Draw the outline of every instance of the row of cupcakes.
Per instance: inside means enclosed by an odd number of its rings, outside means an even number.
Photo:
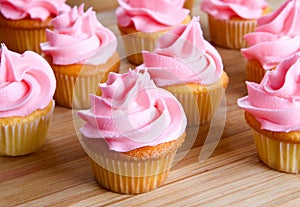
[[[218,45],[226,48],[241,49],[241,52],[247,62],[246,67],[246,75],[248,96],[238,99],[238,106],[245,110],[245,120],[252,130],[255,144],[261,161],[271,168],[279,171],[293,173],[299,173],[300,169],[299,151],[300,147],[299,134],[300,127],[298,117],[299,87],[298,89],[300,55],[299,54],[299,40],[300,36],[299,23],[300,19],[299,13],[300,5],[298,0],[286,0],[279,8],[272,12],[265,3],[258,1],[254,2],[247,2],[250,6],[246,9],[241,9],[248,4],[238,5],[232,2],[221,2],[203,1],[202,9],[209,14],[210,33],[213,42]],[[257,20],[251,32],[243,27],[249,28],[249,22],[237,14],[242,13],[248,10],[245,14],[256,15],[255,5],[260,5],[264,12],[254,18]],[[236,11],[231,18],[227,16]],[[218,24],[219,33],[216,32]]]
[[[20,48],[18,42],[8,41],[1,45],[1,69],[0,74],[1,86],[0,101],[1,133],[0,154],[15,156],[28,154],[37,150],[44,144],[47,134],[48,127],[55,104],[59,104],[66,107],[73,107],[73,94],[78,94],[79,100],[74,100],[76,108],[88,108],[89,93],[95,93],[100,81],[105,81],[110,71],[119,72],[120,57],[116,51],[117,44],[115,35],[98,21],[95,12],[91,9],[84,11],[82,6],[70,8],[64,0],[52,1],[43,0],[30,2],[8,1],[1,1],[1,12],[10,18],[24,18],[32,23],[31,18],[37,19],[44,24],[46,19],[52,28],[39,28],[44,31],[29,35],[24,29],[24,36],[29,42],[23,45],[29,49],[20,53],[15,51],[22,51],[26,48]],[[39,37],[35,37],[33,44],[27,36],[42,36],[41,33],[46,33],[46,39],[43,43]],[[35,52],[28,48],[38,43],[40,49]],[[7,38],[7,30],[1,30],[0,34]],[[11,33],[16,32],[6,24]],[[6,43],[15,49],[7,48]],[[18,27],[18,31],[23,29]],[[52,101],[53,97],[56,103]]]
[[[299,51],[299,38],[300,36],[298,23],[299,19],[299,12],[300,6],[298,1],[294,0],[286,0],[274,12],[266,1],[262,0],[253,2],[247,1],[227,1],[217,0],[219,1],[203,0],[200,8],[207,13],[211,43],[225,48],[241,50],[243,57],[247,60],[246,69],[246,80],[259,83],[263,78],[266,71],[274,69],[282,60],[291,56]]]
[[[103,93],[100,99],[96,96],[92,96],[92,108],[86,112],[79,112],[80,116],[88,122],[82,130],[83,136],[81,140],[83,146],[90,156],[94,173],[99,183],[105,187],[117,192],[126,193],[138,193],[147,191],[155,188],[162,184],[166,177],[172,161],[172,155],[164,152],[162,156],[157,154],[157,150],[167,152],[166,148],[157,147],[159,144],[148,137],[141,140],[147,146],[142,146],[137,144],[138,140],[136,134],[140,135],[139,131],[140,123],[136,125],[133,120],[136,120],[136,116],[132,116],[132,120],[125,116],[125,119],[119,116],[128,113],[121,113],[117,115],[111,112],[107,113],[101,108],[99,109],[97,104],[107,108],[109,104],[114,109],[120,109],[114,105],[119,104],[124,97],[123,93],[137,85],[139,91],[145,92],[143,87],[156,88],[152,81],[157,85],[168,90],[176,96],[181,103],[180,105],[174,97],[174,96],[161,89],[154,89],[165,92],[159,92],[172,97],[173,102],[179,105],[179,111],[184,111],[180,108],[182,103],[185,113],[189,110],[184,108],[186,97],[181,100],[179,97],[183,95],[185,96],[196,88],[196,92],[199,92],[199,86],[204,85],[203,89],[207,91],[208,85],[218,82],[218,89],[225,89],[229,78],[224,74],[221,58],[217,52],[208,42],[203,39],[201,28],[196,17],[189,24],[176,27],[158,39],[154,51],[147,51],[143,52],[143,64],[138,66],[135,72],[131,71],[122,75],[113,74],[109,75],[108,80],[101,89],[107,88],[108,93]],[[154,107],[157,113],[165,116],[163,109],[171,109],[162,101],[141,101],[138,99],[132,99],[134,105],[122,100],[127,104],[125,108],[129,106],[134,107],[138,106],[137,109],[144,109],[145,105]],[[118,155],[114,155],[102,156],[97,147],[104,147],[96,144],[100,140],[92,138],[104,138],[103,134],[107,133],[105,141],[117,146],[115,149],[120,149]],[[185,116],[180,113],[181,127],[178,127],[179,132],[167,141],[163,141],[168,147],[171,141],[177,140],[180,142],[175,142],[175,148],[171,147],[173,153],[180,146],[184,137],[183,129],[186,127]],[[186,89],[187,84],[182,84],[184,87],[178,87],[184,77],[194,82],[195,77],[200,83],[192,84]],[[116,123],[121,123],[125,120],[130,120],[132,128],[128,131],[122,124],[117,126]],[[137,174],[137,166],[142,164],[148,170],[141,174]],[[140,146],[125,152],[122,144],[125,144],[125,149],[133,140],[133,145]],[[147,100],[152,93],[142,93],[135,97],[143,97]],[[134,166],[124,174],[124,167],[129,165]],[[129,156],[133,159],[128,162],[128,157],[119,158],[120,154]],[[143,183],[156,183],[144,188]],[[190,113],[186,113],[188,117],[195,113],[196,108]],[[193,46],[190,46],[185,40],[193,41]],[[162,129],[163,132],[170,132],[168,127]],[[73,18],[75,13],[84,13],[73,9]],[[113,90],[124,87],[128,86],[118,92]],[[116,117],[121,119],[119,122],[114,122]],[[142,123],[152,123],[146,119]],[[167,71],[159,71],[158,68],[163,68]],[[147,118],[156,120],[157,116]],[[130,114],[137,111],[130,109]],[[178,69],[174,75],[173,68]],[[115,178],[107,180],[107,176]],[[201,62],[200,66],[208,66],[203,68],[198,67]],[[151,144],[155,146],[150,147],[148,138]],[[200,105],[199,109],[206,108]],[[128,187],[128,182],[133,184]],[[215,99],[213,103],[219,103]],[[122,103],[120,108],[124,110]],[[143,117],[142,113],[137,117]],[[113,121],[107,124],[107,120]],[[153,159],[157,161],[153,165]],[[157,166],[151,169],[151,165]],[[286,72],[289,67],[285,67]],[[206,72],[211,70],[211,74]],[[203,101],[203,96],[199,100]],[[186,103],[190,107],[190,102]],[[126,134],[125,141],[123,135]],[[201,95],[204,92],[200,90]],[[170,119],[164,118],[170,122]],[[163,169],[157,171],[154,169]],[[132,77],[127,79],[124,77]],[[112,146],[108,145],[112,150]],[[138,154],[138,158],[134,157]],[[105,120],[104,123],[100,120]],[[139,156],[142,154],[146,156]],[[151,157],[153,154],[155,158]],[[158,157],[163,159],[156,159]],[[141,179],[134,179],[137,177]]]
[[[245,120],[252,130],[255,144],[260,160],[265,164],[271,168],[279,171],[291,173],[299,173],[300,169],[300,161],[299,156],[300,143],[299,134],[300,126],[298,118],[299,86],[299,81],[300,41],[299,24],[300,18],[299,14],[300,8],[300,3],[296,0],[286,0],[279,8],[269,14],[262,17],[257,20],[257,26],[254,31],[244,36],[248,46],[240,50],[247,61],[246,70],[246,81],[248,96],[238,99],[238,106],[244,110]]]
[[[191,116],[195,113],[204,114],[202,122],[208,121],[219,103],[221,98],[228,83],[228,77],[224,71],[221,58],[217,51],[203,38],[198,18],[194,17],[188,25],[178,25],[159,39],[159,45],[154,52],[144,51],[145,59],[149,60],[132,71],[122,74],[110,72],[106,81],[100,86],[102,96],[91,95],[91,109],[77,113],[86,123],[81,129],[80,141],[91,159],[91,164],[96,178],[101,185],[113,191],[121,193],[141,193],[154,189],[159,186],[165,181],[173,161],[175,153],[184,141],[187,119],[182,105],[188,108],[195,93],[199,94],[192,112],[187,115]],[[57,47],[76,42],[83,43],[78,40],[92,30],[94,35],[88,35],[87,42],[91,43],[84,46],[97,47],[94,41],[90,42],[95,37],[102,37],[100,42],[106,46],[107,51],[96,50],[101,54],[109,58],[115,53],[116,44],[104,44],[115,39],[112,33],[96,21],[95,13],[91,10],[83,11],[83,5],[63,13],[52,20],[54,30],[47,30],[48,42],[42,43],[41,47],[45,54],[45,59],[32,51],[27,51],[22,54],[10,51],[3,44],[1,51],[1,65],[3,73],[3,84],[0,91],[13,90],[22,92],[17,99],[12,100],[6,96],[0,96],[4,104],[2,108],[6,113],[1,114],[1,134],[5,134],[3,141],[1,154],[10,155],[16,155],[27,154],[36,150],[42,145],[46,137],[49,119],[37,118],[36,114],[45,109],[43,104],[31,110],[26,108],[32,90],[31,86],[39,88],[43,85],[52,88],[48,91],[36,94],[37,99],[47,101],[44,96],[51,98],[59,82],[59,76],[54,77],[52,69],[56,75],[58,71],[72,71],[74,67],[67,67],[75,64],[78,59],[71,58],[73,53],[84,55],[90,51],[83,47]],[[17,114],[10,115],[18,110],[28,112],[14,120]],[[27,76],[38,80],[36,86],[27,81]],[[55,61],[67,62],[67,66],[56,67]],[[166,66],[172,64],[178,71],[174,74]],[[89,65],[90,58],[80,60],[81,65]],[[53,100],[48,114],[50,118],[54,105]],[[167,70],[156,71],[160,66]],[[43,75],[48,72],[47,79]],[[187,87],[186,82],[192,83]],[[180,96],[187,97],[180,100]],[[16,74],[20,76],[14,76],[9,74]],[[199,117],[194,121],[200,121]],[[43,123],[36,119],[42,119]],[[71,21],[73,26],[69,27]],[[42,62],[36,64],[32,62]],[[203,112],[198,112],[204,108]],[[179,100],[172,93],[177,96]]]
[[[120,62],[118,52],[116,51],[117,43],[115,35],[98,21],[95,13],[91,8],[84,12],[83,5],[81,5],[60,13],[57,17],[53,18],[50,22],[53,28],[52,30],[46,29],[47,41],[40,44],[41,51],[45,58],[50,64],[56,76],[57,85],[54,97],[57,104],[67,107],[74,108],[87,108],[90,106],[88,95],[97,91],[97,86],[99,82],[105,82],[109,72],[119,72]],[[226,89],[228,82],[228,76],[223,72],[223,67],[221,58],[217,51],[203,39],[201,28],[197,28],[194,26],[184,33],[194,32],[200,35],[187,37],[187,34],[180,34],[185,27],[179,27],[168,35],[175,35],[180,41],[174,43],[173,48],[174,52],[173,57],[177,57],[182,59],[190,65],[185,66],[174,58],[169,60],[177,62],[178,67],[182,70],[190,70],[189,74],[172,74],[178,77],[173,77],[173,85],[178,85],[184,83],[195,83],[188,86],[180,87],[181,92],[177,92],[177,98],[187,99],[185,110],[189,112],[191,118],[194,114],[193,120],[188,122],[192,124],[199,122],[203,123],[210,119],[215,106],[211,107],[210,96],[215,96],[216,100],[223,91],[220,89]],[[175,5],[170,2],[157,2],[154,8],[169,8],[165,13],[163,9],[159,10],[160,17],[156,17],[154,12],[153,5],[146,1],[140,1],[137,7],[132,6],[133,2],[129,3],[119,0],[120,6],[116,12],[119,28],[127,26],[126,29],[137,28],[140,30],[149,29],[142,34],[149,36],[153,45],[148,51],[154,50],[159,37],[173,27],[190,22],[189,10],[183,8],[184,1],[180,0]],[[138,42],[142,45],[150,40],[141,40],[137,41],[131,34],[122,38],[125,44],[132,48],[132,44],[127,44],[126,41],[130,39],[130,42]],[[212,85],[208,91],[206,86],[199,90],[199,84],[208,85],[216,82],[221,77],[221,87]],[[180,17],[167,24],[164,18],[169,17],[171,19],[176,16]],[[135,55],[142,56],[141,51],[148,49],[143,47],[138,49]],[[203,118],[199,118],[198,113],[194,113],[195,110],[202,110]],[[167,87],[171,90],[170,83],[166,83],[163,87]],[[190,94],[197,94],[199,97],[195,99]],[[203,107],[197,107],[198,103],[206,107],[203,111]],[[153,65],[150,67],[162,67],[162,65]],[[188,89],[193,92],[188,92],[191,96],[186,96]],[[212,72],[208,72],[206,67],[210,67]],[[189,37],[192,43],[186,44]],[[128,25],[124,26],[122,22],[126,21]],[[165,30],[162,32],[152,32],[158,30]],[[139,34],[136,29],[133,35]],[[167,52],[164,57],[171,56]],[[168,40],[170,45],[173,40]],[[192,71],[195,66],[197,71]],[[184,48],[187,44],[189,48]],[[176,78],[181,80],[174,81]],[[177,46],[182,44],[181,48]],[[200,24],[198,22],[192,24]],[[137,26],[141,24],[141,28]],[[194,107],[186,107],[192,105]],[[207,77],[210,75],[214,77]]]
[[[94,1],[76,0],[67,0],[67,3],[72,6],[79,5],[83,3],[84,2],[86,8],[93,7],[93,8],[96,12],[100,12],[115,9],[118,5],[118,1],[116,0],[112,0]],[[194,0],[185,0],[183,7],[188,9],[192,11],[194,6]]]
[[[273,12],[266,1],[224,1],[220,0],[214,1],[208,0],[204,0],[201,5],[201,9],[207,13],[211,40],[214,44],[225,48],[242,50],[241,52],[246,61],[246,75],[248,96],[238,99],[238,106],[245,110],[245,119],[252,130],[254,139],[260,160],[273,169],[284,172],[295,173],[299,173],[300,169],[300,161],[299,157],[300,145],[299,132],[300,128],[298,117],[299,88],[298,87],[299,77],[300,43],[299,17],[300,3],[296,0],[286,0]]]
[[[20,1],[1,0],[0,40],[11,50],[21,53],[27,50],[35,51],[45,56],[53,69],[57,80],[57,86],[54,98],[59,105],[67,107],[80,108],[86,108],[90,106],[88,98],[88,94],[97,90],[97,83],[106,81],[109,72],[119,72],[120,58],[116,50],[117,46],[116,36],[108,29],[102,26],[97,19],[96,14],[91,8],[84,13],[84,4],[78,7],[70,8],[65,2],[65,0],[53,1],[46,0],[27,2]],[[117,11],[117,18],[121,25],[127,20],[134,21],[129,17],[133,14],[142,13],[132,18],[144,26],[148,24],[147,28],[155,27],[164,28],[165,31],[181,23],[182,19],[186,19],[185,23],[190,22],[189,10],[183,8],[185,1],[180,0],[173,5],[173,2],[158,2],[154,6],[145,0],[137,3],[131,2],[131,4],[136,4],[134,9],[125,1],[121,0],[117,2],[122,6]],[[175,11],[183,14],[177,20],[169,22],[160,22],[160,20],[169,16],[169,20],[176,16]],[[163,16],[152,19],[157,8],[164,8],[169,11],[164,14],[163,10],[155,13]],[[118,12],[124,8],[130,7],[129,10],[123,11],[120,18]],[[152,41],[150,50],[154,49],[157,38]],[[146,33],[151,38],[143,41],[148,43],[154,34]],[[123,40],[132,39],[132,35],[130,38],[125,37]],[[132,43],[129,43],[129,47],[132,48]],[[136,54],[141,57],[140,51]],[[132,31],[134,36],[136,31]],[[162,32],[155,36],[160,36]],[[132,55],[127,55],[129,59]],[[122,26],[119,27],[122,32]],[[128,54],[132,54],[130,50]],[[144,9],[137,9],[140,7]]]
[[[40,43],[46,41],[46,36],[45,29],[54,29],[51,20],[56,17],[61,13],[69,10],[70,6],[66,2],[66,0],[57,0],[53,1],[49,0],[29,1],[25,1],[19,0],[15,1],[11,0],[0,0],[0,26],[1,30],[0,37],[0,41],[6,43],[7,47],[11,48],[11,50],[22,53],[28,50],[34,51],[40,53]],[[174,3],[175,7],[171,4],[163,5],[168,7],[172,6],[173,11],[184,8],[187,8],[185,12],[192,9],[194,2],[194,0],[179,1]],[[136,7],[143,7],[146,5],[141,5],[138,1]],[[127,1],[118,1],[119,5]],[[75,4],[70,1],[73,6],[82,4]],[[152,11],[158,8],[152,7]],[[168,16],[172,10],[169,10]],[[151,8],[151,5],[147,6]]]

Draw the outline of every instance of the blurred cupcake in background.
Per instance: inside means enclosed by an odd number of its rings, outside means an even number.
[[[71,8],[64,2],[67,0],[0,0],[0,42],[5,43],[7,47],[11,50],[21,53],[30,50],[40,53],[40,43],[46,41],[46,29],[52,28],[51,19],[52,19],[62,12],[68,11]]]
[[[39,149],[44,143],[47,136],[48,128],[54,107],[53,95],[55,90],[56,84],[53,72],[49,64],[37,53],[30,51],[21,54],[11,51],[2,43],[0,52],[1,56],[0,63],[0,145],[0,155],[16,156],[29,154]]]
[[[174,28],[159,38],[157,46],[153,52],[143,51],[144,63],[138,66],[136,70],[141,72],[146,71],[150,74],[156,85],[165,89],[172,93],[179,101],[182,105],[187,116],[189,126],[202,124],[209,121],[222,101],[229,80],[227,74],[223,70],[223,65],[221,57],[215,48],[208,42],[204,40],[198,17],[194,17],[188,25],[181,25]]]
[[[84,122],[80,130],[78,137],[83,147],[89,156],[91,165],[95,178],[102,187],[115,192],[129,194],[135,194],[144,193],[155,189],[162,185],[166,180],[173,163],[174,157],[178,149],[185,140],[186,132],[186,117],[181,105],[178,101],[172,94],[165,90],[156,86],[147,72],[143,74],[131,70],[123,74],[110,73],[107,82],[99,85],[102,92],[102,96],[91,95],[91,108],[87,110],[80,110],[77,114]]]
[[[184,8],[183,9],[184,0],[164,0],[152,1],[144,0],[134,1],[118,0],[119,6],[116,11],[117,22],[124,44],[125,52],[129,61],[130,62],[137,65],[141,64],[143,61],[141,50],[153,51],[155,47],[158,38],[164,33],[168,31],[173,27],[182,24],[186,24],[190,22],[189,10]]]
[[[241,49],[241,52],[247,61],[246,70],[246,80],[259,83],[262,79],[266,71],[275,69],[280,61],[291,56],[300,51],[300,31],[299,27],[300,11],[300,2],[296,0],[289,0],[284,3],[275,11],[259,19],[257,27],[253,33],[245,35],[245,39],[248,43],[249,47]]]
[[[67,4],[68,4],[73,7],[77,5],[81,5],[83,2],[85,6],[85,9],[92,7],[94,11],[98,12],[115,9],[118,5],[118,4],[117,0],[67,0]]]
[[[243,36],[248,33],[253,32],[255,28],[257,23],[257,19],[269,12],[270,8],[265,0],[258,0],[252,1],[246,0],[242,1],[230,0],[203,0],[201,4],[201,10],[208,14],[208,20],[210,35],[210,39],[213,44],[226,48],[233,49],[239,49],[247,46],[247,42],[244,40]]]
[[[190,13],[192,13],[194,5],[194,0],[185,0],[184,5],[183,7],[189,9],[190,11]]]
[[[51,22],[55,30],[47,30],[47,42],[41,44],[42,51],[48,61],[53,68],[57,82],[57,87],[54,98],[59,105],[67,107],[72,107],[80,109],[89,108],[90,104],[89,99],[89,93],[97,93],[98,83],[106,81],[110,71],[119,72],[120,60],[118,52],[116,51],[117,43],[114,33],[100,23],[97,19],[96,14],[91,8],[85,11],[83,3],[80,7],[75,6],[68,12],[66,12],[53,19]]]

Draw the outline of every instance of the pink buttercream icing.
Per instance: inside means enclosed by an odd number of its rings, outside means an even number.
[[[109,149],[120,152],[125,152],[145,146],[155,146],[161,143],[169,142],[178,138],[184,133],[186,126],[186,117],[182,107],[174,96],[165,90],[155,86],[148,73],[137,73],[131,70],[124,74],[110,73],[109,77],[107,82],[99,85],[102,91],[102,96],[90,95],[92,109],[79,111],[78,116],[87,122],[80,130],[85,137],[92,138],[104,138],[108,145]]]
[[[300,17],[300,2],[297,0],[288,0],[272,13],[258,19],[258,23],[257,27],[254,32],[248,34],[244,36],[245,40],[249,43],[249,47],[241,50],[244,57],[249,60],[254,59],[260,62],[264,69],[268,70],[274,68],[281,60],[290,56],[300,51],[300,29],[299,25]]]
[[[79,63],[84,64],[91,64],[96,65],[104,63],[109,59],[116,50],[117,44],[116,37],[113,32],[106,28],[97,20],[96,13],[91,8],[84,12],[84,6],[83,4],[78,7],[76,6],[69,11],[58,16],[51,21],[54,27],[54,30],[47,30],[46,33],[48,42],[41,43],[41,49],[44,54],[51,56],[54,64],[61,65],[66,65]]]
[[[287,59],[286,59],[279,64],[276,70],[267,71],[261,83],[259,84],[252,82],[247,82],[248,96],[238,99],[238,105],[245,110],[254,115],[261,124],[261,128],[272,131],[288,132],[291,131],[300,130],[300,90],[299,92],[300,85],[299,81],[300,77],[300,54],[297,54]]]
[[[47,19],[48,17],[53,16],[57,16],[60,12],[64,12],[70,9],[70,8],[66,3],[65,5],[66,0],[38,0],[40,1],[34,0],[0,0],[0,11],[3,16],[8,19],[17,20],[23,19],[28,17],[32,19],[37,19],[43,21]]]
[[[194,17],[188,25],[181,25],[176,27],[161,37],[158,41],[156,49],[152,52],[143,51],[144,63],[136,68],[137,71],[143,71],[147,70],[150,74],[156,85],[161,86],[190,83],[211,84],[218,80],[223,71],[223,66],[221,57],[215,48],[208,42],[204,40],[201,28],[199,22],[199,17]]]
[[[19,54],[8,50],[3,43],[0,52],[1,56],[0,69],[0,117],[26,116],[38,109],[44,109],[50,102],[53,98],[56,86],[56,80],[52,69],[45,59],[36,53],[27,50],[24,54]]]
[[[184,0],[158,0],[154,1],[144,0],[118,0],[119,6],[116,11],[116,15],[119,26],[126,27],[133,25],[137,31],[144,32],[155,32],[165,30],[171,27],[182,23],[189,13],[188,9],[183,8]]]
[[[201,10],[202,10],[217,19],[229,19],[232,17],[239,17],[243,19],[256,19],[262,16],[263,12],[263,11],[267,6],[268,8],[268,3],[264,0],[257,0],[253,1],[249,0],[203,0],[201,4]]]

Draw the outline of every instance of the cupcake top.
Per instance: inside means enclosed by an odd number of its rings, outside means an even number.
[[[159,144],[175,140],[181,136],[184,132],[186,127],[186,117],[182,107],[174,96],[170,93],[163,89],[156,87],[147,72],[143,73],[137,73],[131,70],[124,74],[110,73],[107,82],[99,85],[102,92],[102,96],[90,95],[92,107],[88,110],[80,110],[77,115],[87,123],[80,129],[82,134],[88,138],[96,138],[105,139],[110,149],[119,152],[125,152],[146,146],[155,146]]]
[[[47,38],[47,42],[41,44],[41,49],[44,54],[52,57],[52,63],[59,65],[66,65],[79,63],[80,64],[89,64],[96,65],[104,63],[109,59],[116,50],[117,44],[116,38],[113,32],[103,26],[97,19],[95,11],[90,8],[84,13],[84,6],[83,4],[78,7],[76,6],[69,11],[59,15],[50,22],[53,24],[54,29],[53,31],[48,29],[46,32]]]
[[[263,12],[264,9],[268,7],[268,3],[264,0],[256,0],[254,1],[248,0],[203,0],[201,4],[201,10],[202,10],[207,13],[214,17],[216,19],[220,19],[227,20],[231,18],[232,17],[239,17],[243,19],[256,19],[262,16]]]
[[[300,85],[299,81],[300,77],[300,54],[295,54],[295,55],[281,62],[275,70],[267,71],[263,79],[260,84],[252,82],[246,82],[248,91],[248,96],[238,99],[238,106],[252,114],[261,124],[261,128],[272,131],[285,132],[300,130],[300,93],[299,91]]]
[[[281,60],[290,56],[294,54],[300,50],[300,29],[299,25],[300,13],[300,2],[297,0],[288,0],[272,13],[258,19],[257,26],[254,32],[245,35],[244,37],[250,46],[241,50],[244,57],[249,60],[253,59],[260,62],[264,69],[271,69],[275,67]]]
[[[58,16],[59,12],[63,12],[69,10],[69,5],[65,4],[66,0],[27,0],[26,1],[22,0],[0,0],[0,12],[5,18],[14,20],[18,20],[26,18],[36,19],[42,21],[46,20],[49,17]]]
[[[144,0],[118,0],[119,6],[116,11],[116,15],[118,24],[123,27],[127,27],[132,26],[138,31],[143,32],[155,32],[169,29],[171,27],[179,24],[183,22],[188,15],[190,11],[187,9],[183,8],[184,2],[186,0],[158,0],[154,1]]]
[[[36,53],[31,51],[27,51],[23,54],[19,54],[8,50],[4,44],[2,44],[0,52],[1,56],[0,65],[0,118],[16,116],[26,116],[39,109],[44,109],[50,102],[53,98],[56,86],[56,80],[52,69],[45,59]]]
[[[162,86],[191,83],[210,84],[216,82],[223,72],[223,66],[221,57],[215,48],[203,38],[202,31],[199,22],[199,17],[193,17],[192,21],[187,25],[180,25],[174,28],[159,38],[156,49],[152,52],[143,51],[143,55],[144,63],[136,68],[137,71],[145,71],[149,72],[156,85]]]

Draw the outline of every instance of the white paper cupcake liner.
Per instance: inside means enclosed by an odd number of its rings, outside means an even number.
[[[90,161],[93,172],[95,177],[99,184],[105,188],[115,192],[129,194],[137,194],[147,192],[157,188],[165,181],[169,173],[175,154],[175,152],[167,154],[163,157],[157,160],[154,159],[137,161],[138,160],[116,160],[104,157],[98,156],[94,156]]]
[[[83,76],[78,77],[55,73],[55,75],[57,82],[57,88],[55,92],[54,99],[56,100],[57,104],[63,106],[71,108],[80,109],[86,109],[90,107],[90,101],[89,94],[95,94],[96,92],[101,79],[103,76],[103,74],[101,74],[93,76],[87,76],[83,77]]]
[[[264,76],[267,71],[268,70],[263,69],[263,67],[259,64],[261,63],[252,60],[251,61],[247,61],[246,70],[246,80],[252,82],[260,83]]]
[[[146,34],[148,33],[144,33],[136,32],[138,33],[125,34],[124,32],[122,38],[126,55],[128,60],[132,63],[136,65],[142,64],[143,62],[142,52],[143,50],[150,51],[150,52],[154,50],[156,46],[157,41],[159,38],[163,33],[164,32],[158,32],[152,33]]]
[[[252,129],[258,155],[261,161],[272,169],[284,172],[291,173],[300,173],[300,144],[288,143],[269,138],[257,132],[256,130]]]
[[[182,143],[175,143],[161,151],[158,147],[158,151],[153,154],[152,153],[147,156],[140,157],[137,152],[135,157],[119,152],[109,150],[105,141],[101,139],[86,138],[80,134],[78,135],[82,146],[88,155],[89,157],[92,170],[97,181],[101,186],[107,189],[118,193],[131,194],[135,194],[144,193],[155,189],[164,183],[167,178],[175,157],[177,151]],[[186,135],[184,134],[179,138],[182,142]]]
[[[54,108],[54,101],[53,101],[51,110],[43,116],[38,117],[32,120],[30,118],[26,121],[18,123],[10,123],[4,124],[0,126],[0,155],[15,156],[23,155],[31,153],[39,149],[43,145],[45,141],[47,136],[48,128],[52,115]]]
[[[29,29],[20,28],[22,29],[6,27],[0,27],[1,31],[0,38],[1,42],[4,42],[9,49],[17,52],[22,53],[28,50],[34,51],[40,54],[41,54],[40,43],[45,42],[46,42],[46,33],[45,28]]]
[[[248,33],[253,32],[257,24],[257,20],[222,20],[216,19],[213,17],[209,15],[208,17],[211,41],[215,44],[224,47],[234,49],[239,49],[244,48],[248,46],[247,43],[244,38],[244,35]]]
[[[191,94],[183,93],[178,93],[171,91],[170,91],[178,100],[181,104],[186,114],[187,118],[187,122],[188,126],[192,126],[201,125],[211,120],[211,118],[221,103],[221,101],[225,91],[223,88],[221,88],[216,90],[205,93],[194,94],[190,93]]]
[[[105,64],[94,67],[86,67],[83,65],[78,70],[78,66],[76,69],[78,74],[66,74],[61,71],[57,65],[53,66],[56,79],[56,90],[54,96],[54,98],[57,104],[65,107],[77,109],[85,109],[90,108],[90,99],[89,95],[98,93],[99,87],[99,83],[106,81],[109,73],[112,72],[118,72],[120,65],[119,54],[116,52]],[[68,67],[64,68],[64,70],[72,69],[72,64]]]

